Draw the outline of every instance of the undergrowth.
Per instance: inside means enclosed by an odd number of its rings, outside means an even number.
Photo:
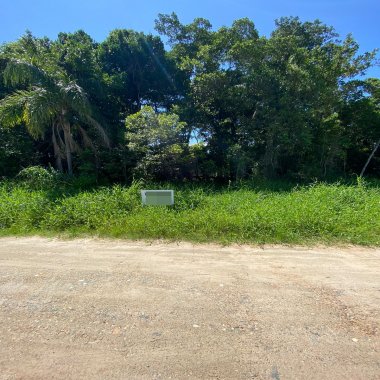
[[[223,187],[192,185],[152,185],[148,188],[175,188],[175,207],[149,207],[141,205],[140,190],[149,186],[136,181],[129,188],[118,185],[90,190],[73,190],[54,188],[45,191],[39,187],[31,187],[21,183],[1,183],[0,188],[0,235],[53,234],[67,234],[71,236],[94,235],[107,237],[182,240],[205,242],[237,243],[334,244],[380,245],[380,188],[362,183],[349,185],[337,184],[315,184],[299,187],[285,185],[259,186],[253,182]]]

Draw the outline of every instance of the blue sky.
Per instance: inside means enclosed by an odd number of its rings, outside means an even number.
[[[274,27],[274,20],[282,16],[298,16],[304,21],[318,19],[329,25],[333,26],[342,37],[351,32],[363,51],[371,50],[380,46],[380,0],[374,0],[281,0],[147,0],[143,1],[119,0],[65,0],[60,2],[52,0],[0,0],[0,43],[14,40],[21,36],[27,28],[36,35],[55,38],[60,31],[72,32],[82,28],[97,41],[102,41],[113,28],[129,28],[141,31],[154,33],[154,21],[158,13],[167,13],[176,12],[182,22],[189,23],[196,17],[203,17],[209,19],[215,28],[225,25],[230,25],[232,21],[239,18],[248,17],[254,21],[261,35],[269,35]],[[369,75],[380,77],[380,66],[370,69]]]

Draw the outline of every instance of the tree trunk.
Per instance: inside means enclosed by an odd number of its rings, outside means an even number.
[[[56,156],[56,166],[58,171],[63,172],[63,168],[62,161],[61,157],[59,156],[60,155]]]
[[[65,122],[63,130],[64,132],[65,149],[67,165],[68,173],[71,176],[73,174],[72,161],[71,139],[70,133],[71,133],[70,129],[70,124]]]
[[[61,172],[63,172],[63,170],[61,154],[59,146],[57,142],[55,131],[56,126],[54,125],[53,124],[52,131],[52,138],[53,142],[54,154],[56,161],[56,168]]]
[[[376,152],[380,145],[380,139],[375,146],[372,152],[363,168],[360,174],[360,178],[361,177],[363,176],[366,169],[371,160]]]

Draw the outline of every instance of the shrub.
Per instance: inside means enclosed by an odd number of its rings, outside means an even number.
[[[226,188],[189,185],[175,186],[167,184],[145,184],[144,188],[175,188],[175,205],[167,207],[153,207],[141,205],[140,191],[143,186],[141,182],[134,182],[130,187],[114,186],[95,189],[88,191],[73,191],[62,194],[62,190],[54,192],[12,186],[4,182],[0,187],[0,233],[49,232],[67,232],[71,234],[94,233],[104,236],[115,236],[125,238],[160,238],[209,242],[214,241],[226,243],[234,242],[259,243],[347,243],[380,245],[380,188],[369,183],[365,185],[317,184],[285,190],[276,186],[274,191],[270,186],[262,186],[258,189],[249,184],[238,189],[233,186]]]
[[[59,183],[60,177],[60,173],[51,168],[46,169],[42,167],[38,166],[31,166],[20,171],[17,177],[18,180],[21,185],[32,190],[38,190],[49,189],[55,186]]]

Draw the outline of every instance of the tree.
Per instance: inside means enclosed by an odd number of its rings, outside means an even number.
[[[2,125],[13,127],[23,123],[33,138],[41,138],[45,136],[49,129],[57,168],[62,171],[63,167],[62,160],[66,160],[67,172],[71,175],[73,171],[72,154],[80,150],[79,144],[73,136],[79,134],[83,145],[94,148],[94,144],[86,130],[89,126],[96,129],[104,142],[108,144],[108,139],[102,127],[93,117],[93,112],[85,91],[56,64],[56,57],[52,54],[49,41],[36,39],[31,34],[27,34],[19,41],[17,45],[11,46],[7,52],[9,61],[4,71],[5,82],[15,88],[20,88],[0,101],[0,121]]]
[[[187,100],[184,104],[186,111],[181,113],[190,117],[184,119],[203,136],[207,143],[210,158],[219,164],[217,175],[236,178],[247,175],[257,167],[265,176],[292,175],[305,177],[332,175],[344,167],[347,145],[340,113],[342,105],[342,85],[349,79],[364,72],[371,64],[375,52],[358,55],[358,45],[350,35],[341,42],[333,29],[317,21],[303,23],[296,17],[282,18],[276,22],[276,29],[269,38],[259,36],[252,21],[245,19],[235,21],[232,26],[213,31],[207,20],[196,20],[188,25],[182,25],[176,15],[160,15],[156,25],[157,30],[168,37],[178,66],[188,70],[189,89],[186,94]]]
[[[348,142],[347,155],[347,166],[349,170],[362,176],[371,162],[370,169],[374,172],[379,169],[379,162],[375,155],[379,146],[380,136],[380,80],[375,78],[369,78],[365,80],[356,79],[346,83],[343,90],[344,103],[341,112],[341,116]]]
[[[254,23],[247,18],[234,21],[231,26],[214,29],[208,20],[199,18],[188,24],[182,24],[175,13],[157,16],[156,29],[164,38],[125,29],[113,30],[103,42],[97,43],[83,31],[59,34],[57,40],[38,39],[27,33],[21,40],[0,47],[0,139],[7,148],[0,160],[14,162],[35,149],[42,165],[47,165],[54,156],[57,167],[72,173],[74,156],[76,173],[88,173],[98,181],[99,175],[111,181],[129,178],[132,172],[156,178],[206,177],[224,181],[258,175],[267,177],[286,176],[299,179],[324,178],[362,172],[376,173],[380,164],[376,149],[379,138],[379,87],[377,79],[359,80],[374,60],[375,52],[359,54],[359,46],[351,36],[340,39],[335,30],[319,21],[303,22],[295,16],[278,19],[273,33],[268,37],[259,35]],[[101,149],[100,140],[108,141],[102,124],[112,140],[113,150]],[[30,142],[26,130],[39,141]],[[25,148],[14,147],[19,138]],[[163,40],[171,47],[166,52]],[[6,126],[18,126],[11,130]]]
[[[140,111],[126,118],[126,138],[129,150],[134,158],[136,167],[135,172],[141,176],[165,179],[171,179],[180,177],[180,162],[186,148],[187,144],[185,132],[186,123],[180,121],[178,115],[171,113],[156,113],[152,107],[144,106]]]
[[[20,126],[16,128],[10,129],[5,127],[0,124],[0,177],[10,177],[16,175],[22,168],[32,164],[38,164],[39,153],[33,140],[24,128]],[[0,99],[4,98],[9,93],[9,89],[5,86],[3,78],[3,73],[8,61],[0,58]]]
[[[143,105],[151,105],[157,109],[170,107],[176,95],[175,74],[175,68],[166,55],[163,43],[160,38],[152,35],[147,35],[130,30],[118,29],[112,31],[107,38],[99,47],[99,58],[106,82],[118,108],[119,116],[125,118],[127,114],[138,112]]]

